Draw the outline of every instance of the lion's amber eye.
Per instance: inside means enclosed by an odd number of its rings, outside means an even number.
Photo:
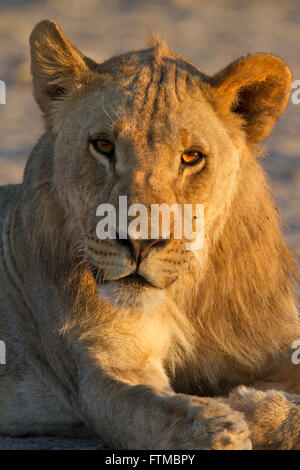
[[[201,162],[204,158],[204,154],[198,151],[187,151],[183,153],[182,152],[181,158],[182,162],[188,165],[192,165]]]
[[[97,139],[93,141],[93,143],[95,150],[106,155],[110,156],[113,154],[114,150],[114,146],[112,142],[108,140],[104,139]]]

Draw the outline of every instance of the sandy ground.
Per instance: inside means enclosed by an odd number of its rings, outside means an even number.
[[[0,184],[20,181],[26,159],[32,147],[42,132],[41,114],[32,97],[29,67],[29,56],[28,37],[34,25],[42,19],[52,17],[59,21],[64,30],[75,45],[88,55],[99,62],[115,54],[142,47],[145,43],[143,30],[146,26],[158,31],[174,50],[190,59],[208,73],[213,73],[241,55],[254,52],[272,52],[283,58],[291,67],[295,80],[300,78],[300,59],[299,55],[300,33],[300,4],[298,0],[275,1],[271,0],[165,0],[39,0],[0,0],[0,79],[5,81],[7,86],[7,103],[0,106]],[[286,239],[300,262],[300,220],[299,216],[300,194],[300,105],[290,104],[285,116],[281,118],[273,134],[267,141],[268,155],[262,162],[269,175],[274,195],[283,216]],[[99,448],[100,444],[94,442],[54,439],[33,439],[19,440],[0,438],[0,448],[54,448]]]

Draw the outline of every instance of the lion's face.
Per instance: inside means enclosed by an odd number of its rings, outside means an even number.
[[[190,264],[202,262],[201,249],[196,253],[186,249],[187,239],[174,239],[174,223],[169,233],[163,234],[157,239],[151,239],[150,229],[157,222],[152,219],[150,211],[153,204],[178,204],[183,208],[185,204],[191,204],[195,211],[196,204],[204,204],[207,227],[222,212],[236,186],[237,171],[239,167],[239,154],[221,121],[203,95],[197,81],[188,87],[180,83],[180,92],[176,92],[176,83],[173,77],[182,73],[179,67],[166,63],[155,73],[165,75],[165,80],[157,86],[155,75],[141,84],[140,75],[147,75],[143,66],[128,84],[116,83],[103,88],[97,87],[74,101],[59,124],[60,129],[56,138],[55,153],[56,184],[64,202],[68,201],[67,210],[75,217],[80,227],[82,239],[81,247],[99,282],[111,282],[120,287],[133,285],[136,290],[150,288],[165,288],[183,274]],[[148,210],[149,238],[137,240],[127,231],[127,239],[119,239],[119,217],[123,215],[119,203],[119,196],[126,196],[128,209],[132,204],[143,204]],[[101,240],[97,237],[96,228],[100,219],[96,215],[96,208],[102,204],[110,204],[116,209],[117,239],[108,238]],[[146,89],[150,87],[154,88],[148,98]],[[191,157],[192,163],[182,160]]]
[[[45,44],[41,34],[32,37],[33,71],[36,98],[44,111],[55,143],[54,168],[54,184],[67,216],[76,226],[79,248],[101,289],[115,299],[135,297],[147,291],[158,292],[183,277],[186,271],[204,272],[207,254],[222,232],[238,182],[245,147],[262,140],[271,126],[270,116],[280,115],[278,96],[283,96],[281,107],[285,106],[287,91],[290,75],[281,60],[269,55],[258,55],[255,60],[244,58],[244,64],[239,63],[210,79],[193,66],[158,43],[150,49],[117,57],[99,66],[83,56],[69,44],[55,23],[50,22],[45,33]],[[204,204],[204,247],[196,250],[188,250],[186,236],[176,237],[174,222],[166,232],[161,218],[154,220],[151,216],[151,205],[177,204],[183,209],[188,203],[192,208],[192,227],[196,224],[196,204]],[[143,218],[147,223],[147,233],[136,237],[127,224],[125,232],[119,220],[128,214],[119,208],[120,196],[127,196],[127,208],[141,203],[147,211]],[[97,229],[100,218],[96,208],[108,203],[115,209],[115,236],[99,240]],[[268,107],[268,122],[263,126],[260,120],[265,109],[259,109],[261,95],[266,107],[269,87],[274,104]],[[52,40],[58,69],[49,68],[49,54]],[[267,80],[265,71],[268,60],[274,70]],[[43,63],[44,46],[49,48],[47,62]],[[279,91],[274,97],[274,85],[277,79]],[[155,229],[158,236],[152,237],[151,229]],[[129,213],[128,222],[133,221],[133,213]],[[256,73],[254,67],[252,62],[258,62]],[[250,76],[246,74],[249,60]],[[55,92],[59,98],[53,103]]]

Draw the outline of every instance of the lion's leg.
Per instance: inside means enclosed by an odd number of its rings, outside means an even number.
[[[134,370],[127,371],[123,378],[120,374],[116,377],[113,371],[101,371],[101,365],[94,362],[94,366],[83,362],[78,366],[79,374],[80,410],[86,416],[87,422],[107,444],[115,448],[136,449],[251,449],[251,443],[248,438],[248,429],[240,414],[232,411],[229,406],[217,400],[210,398],[200,398],[192,396],[175,394],[168,385],[167,379],[159,366],[152,365],[151,369],[138,372]]]
[[[8,435],[16,437],[21,436],[39,436],[43,435],[61,437],[87,437],[91,436],[91,432],[87,430],[86,426],[80,421],[73,411],[64,404],[49,387],[42,383],[34,373],[27,372],[23,375],[13,378],[9,377],[8,375],[0,377],[0,435]]]

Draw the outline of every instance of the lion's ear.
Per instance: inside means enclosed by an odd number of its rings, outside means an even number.
[[[238,59],[217,74],[212,79],[212,84],[215,88],[217,95],[217,101],[219,105],[241,115],[245,123],[245,129],[249,143],[258,143],[265,139],[271,132],[278,118],[284,111],[287,105],[292,86],[292,80],[291,73],[287,65],[279,58],[270,54],[255,54]]]
[[[34,95],[37,102],[43,111],[47,113],[53,101],[62,98],[73,90],[80,87],[86,83],[91,76],[92,70],[96,65],[92,60],[86,57],[73,46],[63,33],[57,23],[53,20],[44,20],[36,25],[32,32],[30,37],[31,55],[31,69],[33,80]]]

